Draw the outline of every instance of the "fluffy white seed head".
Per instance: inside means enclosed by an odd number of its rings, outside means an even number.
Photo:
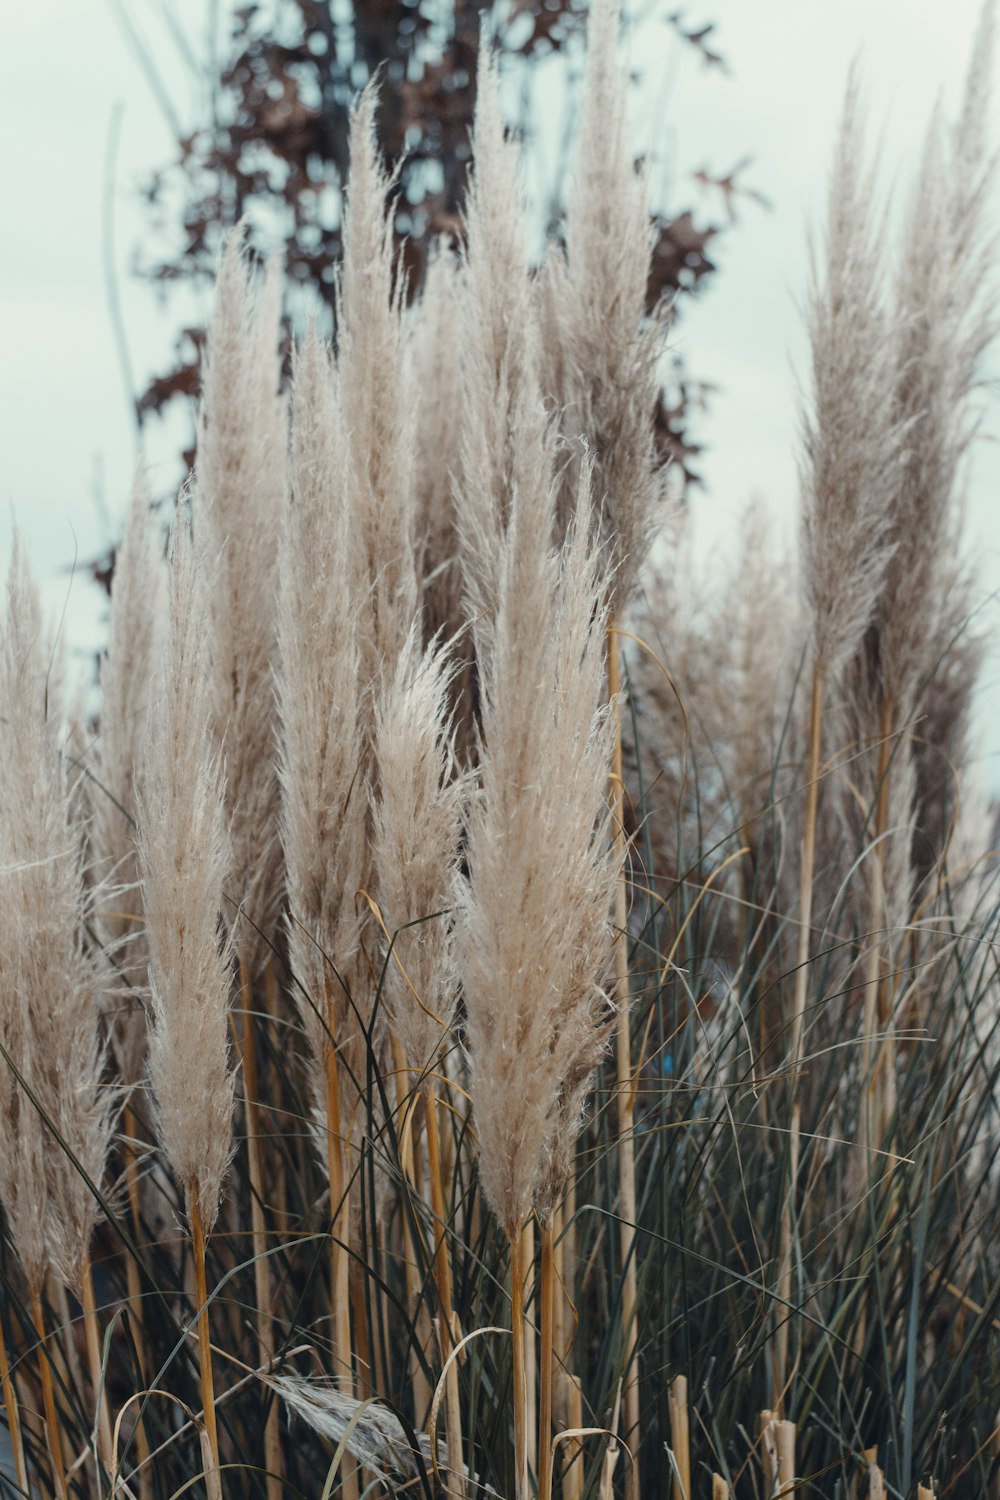
[[[114,1125],[116,1094],[103,1082],[104,1051],[99,1034],[107,973],[85,944],[84,924],[90,913],[84,888],[78,824],[74,816],[74,774],[65,751],[66,720],[52,644],[43,629],[38,595],[15,537],[4,618],[0,630],[0,792],[0,1040],[8,1056],[0,1061],[0,1198],[31,1290],[38,1293],[48,1270],[78,1292],[100,1208],[88,1181],[101,1189]]]
[[[524,196],[519,148],[504,135],[496,60],[484,38],[479,56],[469,192],[464,210],[465,244],[460,302],[462,402],[456,504],[467,615],[474,621],[493,609],[498,557],[509,506],[512,469],[517,443],[514,416],[526,382],[532,383],[537,362],[537,338],[533,321],[527,259]]]
[[[627,81],[618,59],[618,0],[597,0],[590,11],[576,166],[567,205],[564,250],[552,250],[541,282],[542,318],[546,330],[544,384],[561,408],[561,425],[566,437],[583,439],[593,462],[593,521],[611,562],[612,610],[620,614],[634,593],[642,567],[663,517],[664,471],[656,450],[654,420],[659,393],[656,362],[663,349],[664,325],[660,315],[646,316],[646,295],[652,249],[647,180],[629,149],[626,124]],[[559,499],[559,527],[564,534],[577,492],[577,475],[571,465]]]
[[[373,855],[378,903],[391,945],[387,952],[382,996],[390,1028],[399,1041],[409,1068],[418,1074],[432,1066],[447,1039],[457,1005],[457,982],[451,940],[453,920],[450,910],[459,859],[464,783],[456,774],[449,724],[448,695],[451,661],[438,642],[422,654],[415,632],[409,639],[394,674],[377,701],[375,736],[378,794],[373,806]]]
[[[814,267],[807,312],[811,348],[812,386],[809,408],[804,415],[801,464],[803,580],[815,658],[831,682],[836,679],[858,647],[875,610],[889,560],[889,510],[899,471],[899,432],[894,409],[892,351],[882,300],[884,224],[874,205],[874,178],[864,161],[863,124],[856,80],[851,76],[830,181],[826,227],[821,259]]]
[[[92,807],[91,840],[95,869],[114,886],[96,912],[99,929],[121,979],[114,1001],[113,1045],[122,1076],[130,1087],[140,1080],[145,1055],[146,1025],[141,996],[146,976],[146,952],[136,840],[136,790],[143,780],[143,752],[146,722],[166,618],[166,578],[160,530],[150,512],[149,495],[142,475],[137,477],[123,535],[115,560],[108,648],[100,667],[101,703],[98,767],[90,798]]]
[[[286,500],[287,418],[280,395],[281,270],[275,262],[261,278],[249,264],[240,230],[228,239],[221,262],[207,344],[198,435],[195,506],[196,528],[205,530],[204,549],[218,554],[218,581],[211,600],[212,661],[217,746],[225,745],[227,802],[231,820],[233,863],[227,886],[227,918],[232,924],[241,906],[246,918],[235,927],[240,956],[254,972],[267,960],[281,901],[280,850],[277,835],[278,792],[274,764],[275,710],[273,692],[278,543]]]
[[[358,893],[367,886],[366,826],[369,794],[364,750],[360,623],[368,604],[366,555],[349,504],[353,491],[347,479],[348,441],[334,368],[314,329],[296,357],[293,390],[292,495],[282,542],[278,621],[280,738],[281,834],[287,873],[289,952],[300,1016],[309,1046],[311,1088],[317,1112],[324,1116],[326,1062],[331,1046],[349,1048],[359,1029],[349,996],[362,1003],[369,990],[361,945],[362,923]]]
[[[415,558],[416,524],[413,477],[416,451],[415,408],[404,378],[406,339],[403,280],[395,249],[389,193],[392,185],[379,158],[374,123],[376,92],[370,84],[352,113],[350,127],[350,171],[344,216],[342,268],[337,300],[337,364],[344,414],[346,475],[353,492],[353,521],[362,541],[365,573],[371,584],[359,625],[362,681],[372,686],[398,657],[419,607]]]
[[[206,1234],[214,1225],[232,1151],[234,1076],[229,1057],[228,1017],[233,955],[229,924],[222,921],[223,887],[231,868],[224,771],[214,732],[210,597],[218,582],[213,560],[196,547],[184,518],[178,515],[171,539],[169,623],[161,673],[154,686],[143,753],[146,778],[138,802],[139,856],[143,882],[151,1007],[148,1068],[159,1140],[185,1196],[189,1215],[197,1204]]]
[[[551,548],[555,498],[553,442],[547,434],[534,475],[522,472],[515,485],[495,583],[496,617],[479,650],[483,704],[480,785],[468,815],[466,855],[469,876],[458,884],[456,950],[466,1004],[470,1086],[480,1145],[480,1171],[489,1201],[510,1236],[517,1232],[532,1206],[547,1220],[561,1191],[594,1069],[603,1051],[612,1014],[602,983],[610,948],[609,914],[614,871],[608,854],[606,789],[610,758],[609,726],[603,701],[606,579],[590,534],[589,500],[585,486],[576,500],[576,522],[561,554]]]

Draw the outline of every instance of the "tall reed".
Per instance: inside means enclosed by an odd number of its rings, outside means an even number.
[[[425,287],[405,287],[369,91],[356,107],[334,346],[312,328],[295,345],[288,415],[279,387],[279,274],[252,272],[239,235],[226,246],[204,384],[198,477],[174,520],[166,603],[157,525],[137,488],[117,578],[100,720],[86,720],[17,548],[0,635],[0,1198],[3,1226],[0,1386],[24,1492],[87,1500],[160,1493],[401,1493],[655,1500],[671,1488],[742,1497],[789,1491],[989,1494],[996,1482],[997,1316],[998,884],[987,808],[967,776],[967,707],[976,669],[973,572],[959,555],[956,485],[989,318],[985,27],[957,133],[935,124],[920,195],[928,242],[906,250],[894,308],[883,284],[889,233],[866,154],[856,81],[850,83],[807,309],[814,371],[803,414],[801,557],[781,560],[751,512],[732,566],[694,567],[685,523],[669,507],[655,436],[662,316],[644,305],[649,252],[647,182],[628,152],[614,4],[593,8],[575,184],[563,240],[529,262],[519,150],[504,128],[496,58],[484,47],[462,248],[441,246]],[[127,1216],[104,1167],[125,1089]],[[910,543],[927,613],[901,626]],[[919,499],[942,560],[925,557],[903,522]],[[148,1075],[121,1012],[150,1012]],[[156,1138],[138,1160],[131,1146],[150,1097]],[[246,1114],[238,1117],[230,1029],[241,1043]],[[947,296],[925,281],[936,254]]]
[[[220,940],[224,885],[232,860],[225,807],[224,770],[213,736],[213,664],[209,655],[210,600],[216,583],[215,560],[200,532],[194,539],[182,511],[173,526],[170,559],[170,614],[160,682],[150,706],[144,752],[147,779],[138,799],[138,849],[143,881],[151,1009],[148,1063],[158,1137],[181,1190],[192,1242],[196,1283],[198,1347],[204,1422],[214,1466],[209,1488],[219,1493],[220,1458],[209,1330],[206,1245],[215,1223],[232,1154],[235,1081],[228,1044],[233,948],[229,922]]]
[[[43,1304],[47,1284],[68,1287],[83,1300],[100,1464],[110,1463],[110,1428],[102,1383],[90,1254],[116,1116],[116,1090],[105,1082],[105,1045],[101,1030],[101,1004],[109,973],[86,939],[85,924],[92,918],[93,898],[85,892],[80,831],[74,813],[73,772],[63,744],[66,725],[58,647],[43,628],[38,595],[15,535],[0,642],[4,711],[0,724],[0,869],[4,886],[0,909],[0,1039],[4,1059],[0,1072],[0,1192],[11,1237],[24,1272],[39,1361],[52,1480],[57,1495],[66,1494],[62,1441]],[[7,1375],[4,1394],[19,1480],[26,1489],[24,1458],[14,1393]]]
[[[510,1243],[515,1396],[515,1485],[519,1500],[528,1494],[528,1426],[523,1341],[521,1228],[534,1208],[546,1235],[568,1172],[595,1068],[607,1044],[613,1011],[601,986],[610,948],[608,918],[615,873],[607,838],[606,783],[611,730],[602,702],[606,576],[590,535],[589,474],[584,469],[574,525],[562,554],[551,548],[557,494],[553,434],[544,421],[537,389],[526,388],[516,412],[518,437],[508,523],[497,564],[495,616],[481,631],[482,741],[478,793],[468,812],[466,853],[469,876],[455,894],[460,910],[456,948],[466,1005],[471,1097],[477,1123],[482,1185]],[[540,1494],[551,1489],[549,1411],[543,1410],[539,1436]],[[542,1289],[543,1308],[551,1309],[552,1286]],[[558,891],[558,906],[541,898],[544,890]]]
[[[814,266],[808,311],[812,374],[811,404],[803,419],[801,476],[803,579],[810,632],[806,794],[799,872],[799,923],[788,1060],[792,1071],[789,1164],[790,1188],[782,1219],[773,1405],[780,1416],[785,1395],[795,1207],[799,1186],[803,1038],[809,985],[816,840],[827,697],[839,689],[843,675],[869,628],[890,560],[888,504],[898,477],[901,434],[893,402],[893,363],[883,304],[884,225],[876,207],[874,174],[864,161],[863,121],[856,78],[851,76],[830,181],[822,263]]]

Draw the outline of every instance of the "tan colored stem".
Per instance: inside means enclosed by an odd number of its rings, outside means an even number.
[[[776,1438],[779,1460],[780,1493],[784,1500],[789,1500],[795,1493],[795,1458],[796,1424],[789,1420],[778,1420]]]
[[[393,1037],[394,1063],[401,1093],[404,1097],[399,1134],[400,1168],[404,1183],[401,1211],[404,1262],[408,1309],[415,1331],[410,1350],[410,1380],[416,1428],[422,1428],[429,1411],[432,1393],[420,1356],[422,1347],[417,1326],[422,1305],[422,1279],[418,1268],[411,1220],[407,1200],[410,1194],[419,1201],[420,1189],[417,1178],[415,1141],[419,1096],[410,1093],[411,1079],[398,1039]]]
[[[197,1328],[199,1357],[199,1373],[203,1410],[203,1419],[217,1479],[221,1470],[216,1414],[209,1325],[206,1265],[206,1238],[199,1203],[198,1186],[196,1182],[189,1187],[188,1198],[195,1280],[195,1295],[198,1308]]]
[[[570,1439],[564,1445],[562,1484],[562,1500],[581,1500],[584,1484],[583,1446],[581,1439]],[[579,1431],[583,1426],[583,1408],[581,1382],[577,1376],[567,1373],[567,1427]]]
[[[811,938],[815,851],[822,741],[822,723],[825,674],[822,664],[818,659],[813,664],[809,733],[806,800],[800,862],[799,923],[789,1060],[792,1076],[792,1094],[789,1157],[789,1187],[782,1206],[779,1247],[779,1277],[773,1396],[774,1409],[781,1414],[786,1388],[792,1278],[792,1237],[793,1215],[797,1207],[801,1136],[801,1091],[802,1041],[807,1000]]]
[[[331,1308],[333,1319],[334,1346],[337,1354],[338,1376],[342,1390],[350,1394],[353,1389],[353,1362],[350,1334],[350,1297],[347,1223],[348,1209],[345,1187],[344,1147],[341,1130],[338,1065],[336,1052],[331,1048],[327,1055],[326,1078],[327,1152],[331,1221]]]
[[[525,1273],[522,1236],[520,1229],[508,1230],[511,1259],[511,1298],[514,1428],[515,1484],[515,1500],[529,1500],[528,1477],[528,1443],[527,1438],[529,1422],[525,1361],[524,1318],[524,1285]]]
[[[28,1294],[35,1333],[38,1343],[38,1361],[39,1375],[42,1391],[47,1443],[51,1462],[53,1487],[56,1500],[67,1500],[66,1477],[61,1445],[61,1432],[57,1410],[50,1355],[46,1342],[45,1322],[40,1290],[33,1287]]]
[[[727,1483],[723,1477],[717,1474],[712,1474],[712,1500],[729,1500],[730,1491]]]
[[[97,1318],[92,1269],[89,1259],[84,1269],[82,1287],[82,1305],[91,1382],[97,1411],[98,1451],[101,1463],[107,1473],[111,1474],[113,1455],[111,1424],[107,1394],[102,1377],[102,1356],[100,1332]]]
[[[262,1118],[258,1105],[259,1093],[256,1038],[253,1010],[253,983],[245,961],[240,958],[240,977],[242,1018],[241,1048],[251,1213],[251,1230],[257,1322],[258,1362],[263,1369],[270,1366],[274,1352],[270,1261],[267,1257],[267,1237],[264,1213],[264,1189],[261,1148]],[[282,1460],[278,1401],[272,1394],[264,1430],[265,1478],[267,1500],[282,1500]]]
[[[139,1191],[140,1175],[133,1142],[137,1139],[137,1121],[131,1102],[126,1102],[123,1112],[123,1145],[124,1171],[134,1242],[139,1246],[141,1234],[141,1209]],[[140,1381],[145,1383],[147,1366],[141,1279],[137,1262],[133,1254],[126,1254],[126,1279],[131,1336],[134,1344]],[[150,1452],[144,1417],[136,1420],[135,1435],[140,1500],[152,1500],[152,1477],[148,1462]]]
[[[635,1087],[631,1050],[631,991],[628,954],[628,907],[620,700],[621,676],[615,617],[612,613],[608,623],[608,687],[614,715],[613,757],[610,787],[615,862],[618,870],[614,899],[615,949],[615,992],[619,1017],[616,1033],[616,1091],[617,1095],[620,1222],[620,1257],[622,1269],[622,1321],[624,1344],[624,1439],[633,1456],[633,1493],[641,1494],[639,1455],[641,1443],[639,1402],[638,1330],[636,1317],[637,1279],[634,1248],[637,1213],[634,1143]]]
[[[44,1285],[43,1295],[56,1321],[54,1331],[65,1330],[68,1336],[61,1339],[55,1335],[48,1344],[56,1388],[66,1391],[83,1391],[84,1378],[77,1341],[70,1332],[75,1319],[70,1310],[68,1291],[65,1282],[49,1272]],[[63,1424],[61,1446],[66,1474],[70,1476],[77,1454],[68,1424]]]
[[[886,910],[884,896],[885,861],[885,840],[889,819],[890,771],[893,706],[887,701],[881,708],[878,771],[878,785],[874,825],[874,854],[875,865],[869,914],[870,946],[866,956],[862,1047],[863,1107],[862,1134],[865,1177],[870,1174],[875,1150],[880,1146],[888,1127],[889,1111],[887,1107],[888,1089],[885,1076],[891,1037],[887,1034],[880,1040],[876,1040],[876,1033],[884,1027],[887,1033],[891,1022],[891,1002],[887,1001],[882,969],[883,950],[880,936],[886,925]]]
[[[529,1472],[538,1475],[537,1423],[535,1417],[538,1407],[538,1384],[537,1375],[538,1355],[536,1326],[534,1316],[527,1316],[524,1327],[525,1351],[526,1399],[530,1418],[527,1431],[527,1456]],[[522,1230],[523,1250],[526,1286],[530,1286],[533,1275],[535,1259],[535,1224],[533,1216],[527,1220]],[[528,1298],[526,1289],[525,1299],[527,1304]]]
[[[553,1306],[553,1354],[555,1369],[553,1399],[553,1422],[558,1429],[567,1426],[567,1401],[568,1393],[565,1380],[565,1356],[569,1342],[568,1332],[569,1314],[565,1292],[565,1271],[564,1210],[561,1204],[556,1206],[552,1217],[554,1297]]]
[[[354,1385],[350,1311],[351,1305],[349,1236],[349,1207],[346,1182],[344,1143],[341,1126],[339,1069],[336,1051],[332,1046],[327,1050],[326,1069],[327,1155],[331,1221],[331,1309],[333,1320],[333,1339],[341,1391],[353,1395]],[[345,1458],[341,1466],[341,1484],[343,1500],[357,1500],[359,1492],[357,1469]]]
[[[18,1401],[10,1367],[5,1335],[0,1320],[0,1382],[2,1386],[16,1480],[20,1488],[26,1496],[29,1492]]]
[[[553,1385],[555,1369],[555,1312],[556,1294],[554,1270],[554,1238],[553,1225],[550,1221],[541,1225],[540,1274],[540,1374],[538,1444],[539,1459],[538,1478],[538,1500],[552,1500],[552,1457]]]
[[[425,1094],[425,1121],[428,1150],[428,1163],[434,1236],[433,1269],[441,1309],[440,1324],[440,1344],[442,1361],[447,1361],[454,1345],[452,1281],[446,1234],[447,1217],[441,1160],[437,1094],[432,1084]],[[445,1380],[445,1412],[448,1461],[451,1478],[451,1492],[465,1497],[462,1423],[457,1359],[448,1364]]]
[[[688,1383],[685,1376],[679,1375],[671,1383],[668,1395],[671,1441],[676,1468],[673,1478],[672,1492],[673,1500],[691,1500],[689,1415],[688,1406]]]

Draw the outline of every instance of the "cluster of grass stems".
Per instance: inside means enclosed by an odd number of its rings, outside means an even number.
[[[514,1499],[1000,1495],[1000,1243],[994,1151],[1000,1066],[997,879],[967,741],[982,646],[961,550],[961,482],[982,358],[992,334],[986,116],[993,10],[984,10],[959,121],[934,119],[894,259],[851,79],[807,305],[813,369],[802,412],[800,550],[783,559],[752,511],[728,576],[699,573],[657,449],[653,417],[666,320],[644,306],[650,244],[646,177],[628,153],[614,0],[596,0],[590,19],[576,178],[559,241],[529,266],[518,150],[503,130],[496,66],[484,46],[461,248],[442,246],[417,296],[401,282],[391,230],[392,192],[374,146],[372,92],[355,107],[335,347],[309,329],[281,382],[281,277],[250,266],[237,233],[224,254],[205,366],[196,476],[179,500],[167,551],[140,482],[118,558],[99,719],[85,721],[17,547],[0,635],[0,1207],[3,1213],[0,1369],[15,1495],[89,1497],[493,1495]]]

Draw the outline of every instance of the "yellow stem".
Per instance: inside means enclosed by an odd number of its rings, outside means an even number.
[[[526,1397],[529,1418],[527,1433],[527,1457],[529,1472],[538,1475],[537,1424],[536,1420],[538,1401],[538,1353],[535,1320],[533,1316],[526,1316],[524,1325]],[[534,1272],[535,1256],[535,1222],[533,1217],[529,1217],[522,1230],[526,1290],[524,1301],[528,1302],[528,1292]]]
[[[261,1150],[262,1117],[257,1104],[259,1096],[256,1038],[253,1010],[253,982],[245,961],[240,958],[240,975],[242,1022],[241,1044],[251,1212],[251,1229],[257,1321],[258,1362],[263,1367],[269,1367],[274,1353],[270,1261],[266,1258],[267,1238],[264,1214],[264,1189]],[[278,1401],[272,1394],[264,1430],[265,1480],[267,1500],[281,1500],[282,1484],[282,1461]]]
[[[33,1323],[38,1345],[39,1377],[41,1381],[47,1441],[51,1462],[53,1487],[57,1500],[67,1500],[66,1477],[61,1445],[61,1435],[56,1404],[50,1355],[46,1342],[45,1324],[40,1289],[31,1288],[29,1295]]]
[[[671,1383],[668,1396],[671,1442],[676,1468],[673,1478],[672,1491],[673,1500],[691,1500],[689,1415],[688,1402],[688,1384],[685,1376],[677,1376]]]
[[[634,1143],[635,1086],[633,1074],[630,1024],[631,992],[628,955],[626,845],[624,823],[624,797],[621,718],[619,698],[621,686],[620,663],[614,614],[608,621],[608,687],[614,715],[613,759],[610,786],[615,861],[618,871],[614,898],[615,946],[615,991],[619,1017],[616,1033],[616,1069],[620,1211],[620,1257],[622,1269],[622,1319],[624,1343],[624,1438],[633,1456],[632,1493],[641,1494],[639,1471],[640,1432],[637,1304],[637,1278],[634,1249],[637,1214]]]
[[[554,1239],[552,1221],[541,1225],[540,1278],[540,1382],[538,1440],[539,1458],[538,1481],[538,1500],[552,1500],[552,1437],[555,1312]]]
[[[0,1381],[2,1385],[16,1479],[19,1487],[25,1495],[29,1493],[18,1402],[11,1372],[6,1342],[1,1321],[0,1322]]]
[[[515,1500],[529,1500],[527,1450],[528,1414],[525,1357],[524,1326],[524,1286],[523,1241],[520,1227],[508,1230],[511,1258],[512,1345],[513,1375],[515,1484]]]
[[[429,1174],[434,1237],[433,1270],[441,1308],[440,1321],[440,1343],[442,1360],[446,1362],[454,1346],[452,1279],[446,1236],[447,1220],[441,1158],[437,1095],[432,1084],[425,1093],[425,1122],[427,1137]],[[451,1360],[445,1378],[445,1415],[449,1470],[452,1477],[452,1492],[465,1496],[463,1440],[457,1360]]]
[[[207,1304],[208,1298],[206,1268],[206,1238],[199,1202],[198,1183],[192,1183],[188,1190],[188,1199],[195,1277],[195,1296],[199,1311],[197,1323],[199,1358],[199,1372],[203,1410],[203,1419],[217,1479],[221,1479],[221,1468],[217,1427],[208,1312]]]
[[[403,1101],[399,1137],[400,1168],[403,1179],[401,1209],[403,1249],[408,1309],[414,1326],[414,1335],[410,1351],[410,1378],[415,1424],[418,1429],[422,1427],[429,1411],[432,1392],[420,1358],[421,1350],[417,1325],[422,1304],[421,1276],[417,1265],[409,1203],[420,1197],[415,1164],[415,1132],[419,1096],[410,1092],[412,1080],[398,1040],[395,1036],[392,1042],[395,1068]]]
[[[348,1245],[349,1223],[349,1205],[345,1187],[344,1144],[341,1127],[338,1059],[333,1046],[327,1049],[326,1070],[327,1155],[331,1221],[331,1309],[333,1320],[333,1339],[341,1390],[353,1395],[353,1359],[350,1318],[350,1261]],[[345,1458],[341,1466],[343,1500],[357,1500],[359,1492],[357,1469]]]
[[[581,1439],[572,1439],[564,1444],[562,1491],[562,1500],[582,1500],[584,1475],[583,1470],[583,1447]],[[567,1373],[567,1427],[578,1430],[584,1426],[581,1381],[575,1376]]]

